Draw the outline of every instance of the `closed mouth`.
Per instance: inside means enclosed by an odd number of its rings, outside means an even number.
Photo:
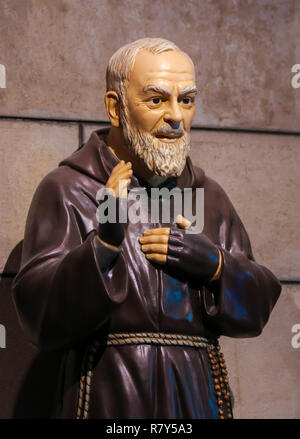
[[[183,134],[156,134],[157,139],[158,138],[165,139],[177,139],[183,136],[181,135]]]

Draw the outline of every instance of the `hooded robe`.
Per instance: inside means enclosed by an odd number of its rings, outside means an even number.
[[[255,337],[261,333],[280,294],[281,284],[269,270],[255,261],[247,233],[228,196],[218,183],[207,176],[201,168],[193,166],[189,156],[182,174],[175,181],[178,188],[204,188],[204,228],[202,233],[223,250],[224,264],[221,277],[210,285],[198,283],[191,284],[146,259],[138,240],[146,229],[174,224],[153,223],[130,223],[120,250],[109,248],[96,239],[98,224],[96,194],[106,183],[114,166],[119,162],[105,143],[107,128],[93,132],[85,145],[62,162],[42,180],[35,193],[29,210],[24,237],[21,266],[13,285],[14,299],[21,324],[32,343],[45,350],[63,350],[65,354],[57,382],[56,417],[121,418],[214,418],[231,416],[231,397],[220,404],[219,390],[224,391],[213,367],[219,357],[224,372],[225,366],[221,353],[209,355],[205,348],[156,344],[97,345],[97,338],[109,333],[154,333],[183,334],[217,340],[221,335],[239,338]],[[146,188],[144,182],[133,175],[128,190]]]

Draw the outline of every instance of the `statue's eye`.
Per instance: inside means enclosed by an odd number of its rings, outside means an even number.
[[[151,99],[151,103],[156,104],[156,105],[161,103],[162,99],[158,97],[155,97]]]
[[[186,104],[190,104],[192,102],[192,98],[188,97],[184,98],[183,99],[183,103]]]

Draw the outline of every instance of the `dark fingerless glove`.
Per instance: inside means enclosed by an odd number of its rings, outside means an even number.
[[[218,247],[212,243],[208,237],[204,233],[198,234],[186,233],[183,229],[175,228],[176,227],[170,229],[170,234],[168,244],[168,249],[166,267],[174,277],[179,277],[186,281],[207,283],[212,279],[218,268],[220,260]]]
[[[99,221],[99,216],[102,217],[102,214],[105,213],[104,217],[107,218],[107,222],[103,223],[100,222],[98,228],[98,235],[101,240],[113,246],[118,247],[122,244],[128,226],[128,222],[127,207],[126,200],[123,198],[116,197],[112,195],[106,195],[105,199],[99,203],[99,207],[107,205],[108,207],[103,213],[102,211],[103,209],[98,210],[98,219]],[[116,215],[111,218],[109,212],[114,213],[114,205],[116,210]],[[107,204],[103,205],[104,201]],[[126,222],[120,222],[125,220],[125,218]]]

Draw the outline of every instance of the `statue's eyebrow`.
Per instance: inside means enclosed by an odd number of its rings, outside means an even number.
[[[161,86],[153,84],[147,85],[149,86],[144,87],[143,92],[145,93],[156,92],[165,95],[171,96],[172,94],[173,93],[169,90]]]
[[[180,92],[180,96],[186,95],[189,94],[197,94],[197,87],[195,86],[189,86],[187,87]]]
[[[169,90],[161,86],[153,84],[151,84],[143,88],[143,92],[146,93],[154,92],[159,93],[163,95],[171,96],[172,94],[173,93]],[[197,87],[195,86],[187,86],[187,87],[183,89],[180,93],[180,96],[183,96],[189,94],[197,94]]]

